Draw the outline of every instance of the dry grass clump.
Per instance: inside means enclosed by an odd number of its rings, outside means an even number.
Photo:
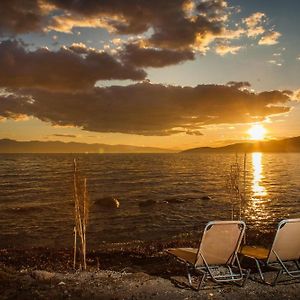
[[[77,251],[78,253],[78,262],[80,270],[86,270],[87,265],[86,264],[86,231],[88,223],[89,215],[89,211],[90,203],[87,188],[87,179],[80,176],[78,172],[77,162],[74,158],[74,217],[75,221],[74,232],[74,255],[73,266],[75,270],[77,262]],[[80,244],[77,246],[78,239]]]

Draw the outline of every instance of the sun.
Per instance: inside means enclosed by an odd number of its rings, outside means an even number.
[[[267,131],[264,127],[263,125],[259,124],[255,124],[251,126],[251,127],[247,132],[249,135],[251,140],[264,140]]]

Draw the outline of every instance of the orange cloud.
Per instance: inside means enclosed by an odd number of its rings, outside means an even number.
[[[223,56],[229,53],[231,54],[235,54],[243,47],[239,46],[235,46],[226,44],[218,44],[215,49],[216,53],[222,56]]]
[[[262,37],[261,38],[258,43],[260,45],[273,45],[278,43],[278,40],[281,35],[279,32],[274,31],[270,31],[267,33]]]

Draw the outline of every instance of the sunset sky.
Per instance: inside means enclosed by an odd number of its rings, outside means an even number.
[[[249,139],[254,123],[264,126],[266,139],[300,136],[300,36],[300,1],[290,0],[227,0],[194,0],[114,0],[108,1],[60,0],[1,0],[0,5],[0,137],[18,140],[29,140],[121,144],[179,149],[184,149],[201,146],[217,146]]]

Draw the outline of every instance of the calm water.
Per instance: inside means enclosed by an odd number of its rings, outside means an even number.
[[[88,187],[92,201],[111,196],[116,197],[120,202],[120,207],[116,209],[104,208],[96,204],[92,205],[90,214],[89,237],[90,246],[94,248],[104,242],[121,242],[137,240],[165,240],[176,239],[192,234],[198,234],[200,229],[207,221],[215,219],[229,219],[231,215],[231,207],[226,186],[226,179],[231,164],[235,162],[235,155],[224,154],[89,154],[87,155],[77,155],[80,170],[88,179]],[[39,155],[20,154],[16,155],[0,155],[0,247],[21,247],[40,246],[59,247],[70,246],[72,242],[73,215],[72,188],[72,162],[74,155],[64,154]],[[247,156],[247,202],[245,206],[245,220],[250,230],[264,233],[271,232],[279,218],[300,217],[300,154],[268,154],[254,153]],[[143,206],[148,201],[155,200],[155,203]],[[212,199],[200,199],[208,194]]]

